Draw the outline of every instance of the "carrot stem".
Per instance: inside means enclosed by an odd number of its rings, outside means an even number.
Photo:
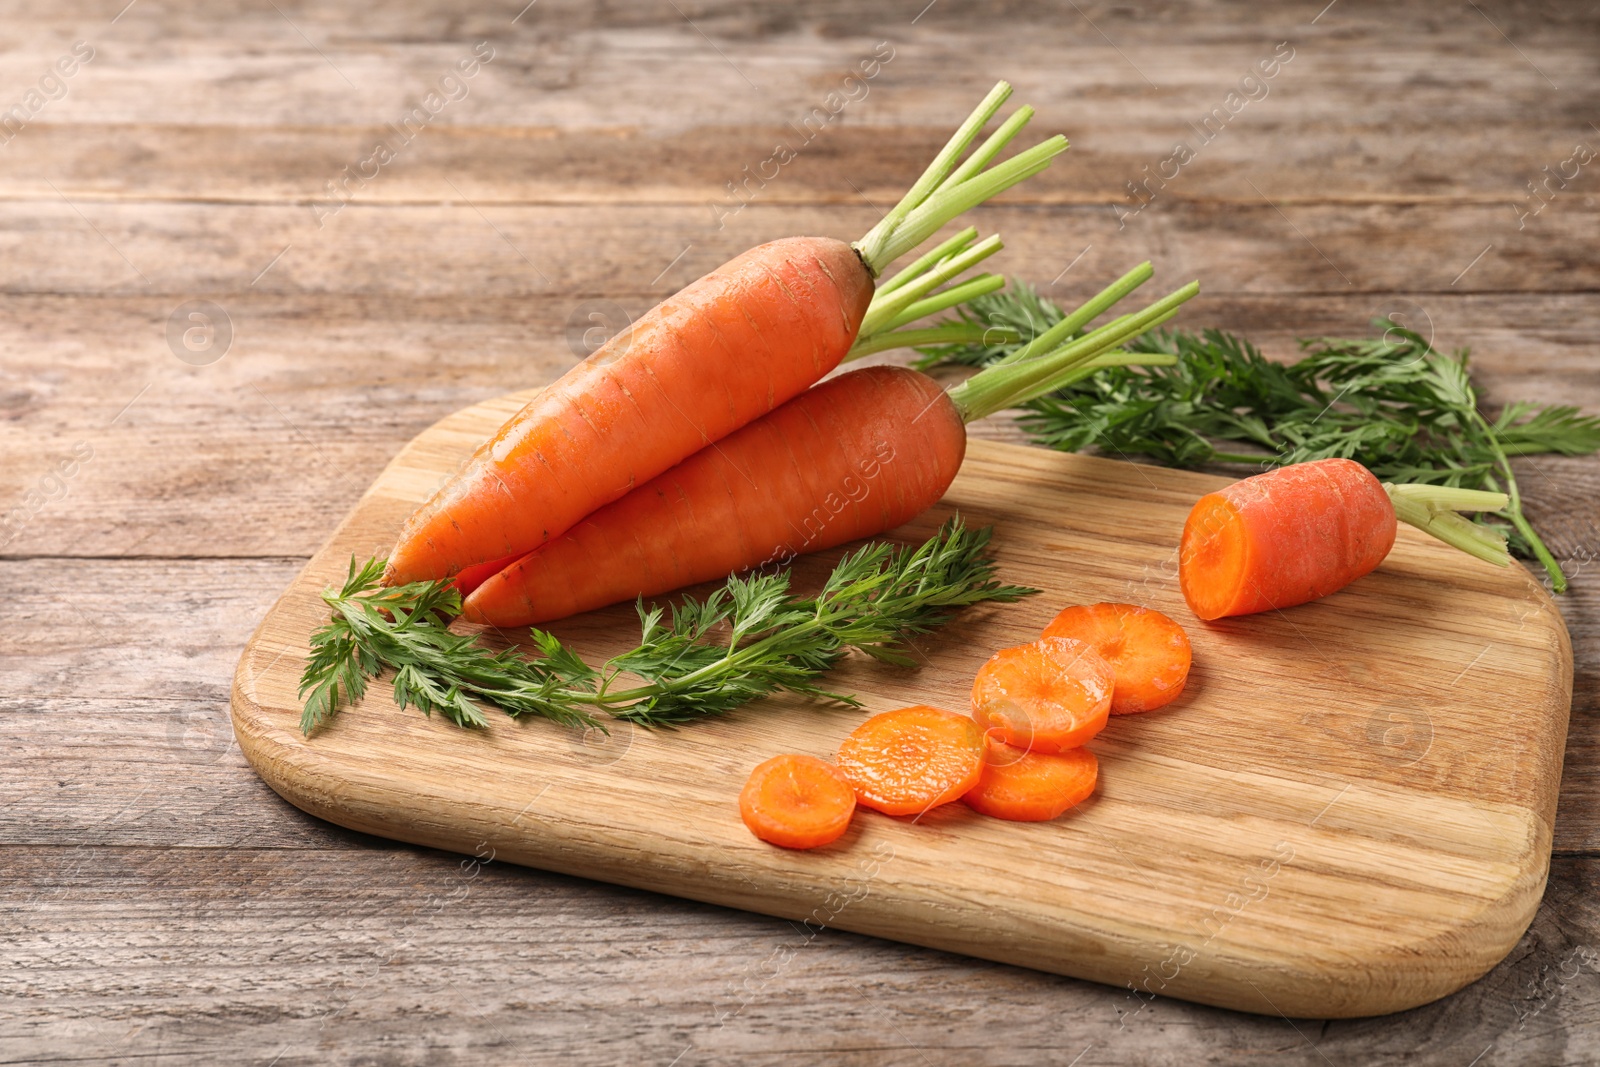
[[[854,247],[869,272],[876,279],[887,265],[912,250],[958,215],[1045,169],[1053,157],[1068,149],[1066,138],[1057,135],[991,168],[989,164],[1035,114],[1030,106],[1019,108],[958,167],[957,162],[1009,96],[1012,88],[1004,81],[998,83],[962,124],[907,193]],[[913,268],[938,260],[925,256]]]
[[[1522,510],[1519,487],[1509,461],[1492,426],[1483,418],[1474,405],[1473,414],[1484,432],[1504,476],[1508,503],[1505,515],[1524,537],[1550,579],[1552,591],[1558,595],[1567,591],[1568,583],[1559,563],[1527,520]],[[1500,483],[1490,474],[1485,481],[1498,489]]]
[[[945,260],[918,278],[903,285],[886,296],[875,296],[862,322],[859,334],[870,336],[883,330],[897,315],[936,288],[1002,249],[1003,245],[998,235],[991,236],[958,254]]]
[[[1042,353],[1053,350],[1094,319],[1114,305],[1153,276],[1153,266],[1147,261],[1129,271],[1031,342],[1001,360],[997,364],[1021,362]]]
[[[1048,353],[1017,362],[992,365],[948,392],[966,422],[970,422],[1052,392],[1075,379],[1079,370],[1091,360],[1171,318],[1185,302],[1198,293],[1198,282],[1191,283],[1135,314],[1120,318]]]
[[[959,285],[950,287],[909,305],[879,329],[892,330],[930,315],[1003,288],[1007,280],[1002,275],[982,274]]]
[[[1504,493],[1435,485],[1385,483],[1384,488],[1394,505],[1396,518],[1452,546],[1498,566],[1508,566],[1511,561],[1504,537],[1486,527],[1464,518],[1460,512],[1504,512],[1511,502],[1509,496]]]
[[[904,196],[856,245],[864,262],[875,277],[897,256],[881,257],[881,244],[904,220],[907,216],[933,194],[955,166],[957,160],[1011,94],[1012,87],[1003,80],[997,83],[957,130]]]
[[[1178,357],[1170,354],[1133,352],[1118,349],[1100,354],[1063,374],[1051,391],[1067,387],[1092,375],[1100,370],[1112,367],[1141,366],[1173,366],[1179,362]]]
[[[935,264],[942,260],[963,250],[976,238],[978,228],[969,226],[916,260],[908,266],[877,286],[877,295],[888,293],[919,277]]]
[[[846,357],[849,361],[896,348],[952,344],[983,344],[987,345],[1013,343],[1020,340],[1020,334],[1013,329],[1005,327],[987,327],[974,323],[949,323],[922,329],[882,333],[859,340]]]
[[[1112,367],[1129,366],[1172,366],[1178,363],[1179,359],[1175,354],[1163,353],[1135,352],[1119,349],[1114,349],[1100,354],[1082,365],[1081,370],[1090,371]]]
[[[1066,137],[1057,135],[958,185],[941,187],[892,231],[883,235],[876,244],[859,246],[868,265],[889,263],[916,247],[952,219],[1047,168],[1051,159],[1069,148]]]
[[[999,152],[1031,119],[1036,111],[1030,106],[1024,105],[1011,115],[1000,128],[977,149],[947,178],[946,185],[957,185],[978,174]]]

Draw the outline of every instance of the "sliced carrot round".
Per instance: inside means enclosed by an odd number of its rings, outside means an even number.
[[[818,847],[838,839],[847,829],[856,806],[855,793],[832,765],[811,756],[789,754],[773,757],[754,768],[739,797],[742,820],[759,839],[784,847],[799,849]]]
[[[1029,644],[1001,650],[980,669],[973,690],[973,717],[986,733],[1008,744],[1031,751],[1054,753],[1080,746],[1099,733],[1107,721],[1114,684],[1113,668],[1085,641],[1063,637],[1046,637]]]
[[[893,815],[918,814],[961,797],[976,783],[983,767],[984,737],[972,718],[926,706],[915,706],[879,714],[867,720],[847,737],[839,751],[838,768],[862,805]]]
[[[1124,603],[1103,603],[1070,607],[1060,612],[1044,631],[1044,636],[1074,638],[1088,643],[1112,666],[1115,676],[1110,711],[1113,715],[1151,711],[1170,703],[1183,692],[1192,661],[1192,648],[1183,628],[1168,616],[1148,608]]]
[[[1097,782],[1098,765],[1095,756],[1085,748],[1074,748],[1058,754],[1025,751],[991,739],[979,782],[961,799],[983,815],[1014,821],[1045,821],[1054,819],[1092,794]]]

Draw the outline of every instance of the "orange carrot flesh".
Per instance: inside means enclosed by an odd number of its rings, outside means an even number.
[[[1179,555],[1180,586],[1192,610],[1204,621],[1304,604],[1334,592],[1376,569],[1392,548],[1396,532],[1395,507],[1381,484],[1364,466],[1346,459],[1328,459],[1282,467],[1241,481],[1200,499],[1184,526]]]
[[[1083,745],[1106,726],[1114,684],[1113,668],[1086,642],[1066,637],[1048,637],[998,652],[979,670],[972,692],[973,717],[988,736],[1031,752],[1056,753]]]
[[[614,603],[652,595],[877,534],[904,523],[938,501],[953,480],[964,456],[966,436],[961,417],[936,381],[916,372],[896,367],[868,367],[826,381],[598,511],[549,544],[495,574],[465,600],[464,613],[469,621],[504,626],[534,625]]]
[[[1091,796],[1097,783],[1098,765],[1096,758],[1088,749],[1080,747],[1057,754],[1025,751],[991,739],[985,755],[984,766],[977,784],[962,797],[963,802],[981,814],[1010,821],[1049,821]]]
[[[793,754],[776,756],[755,767],[741,792],[739,802],[741,817],[748,828],[761,840],[790,849],[807,849],[829,844],[843,835],[849,825],[856,806],[856,794],[834,766],[814,757]]]
[[[891,815],[916,815],[959,798],[977,783],[983,766],[984,738],[971,718],[927,706],[913,706],[873,716],[851,733],[841,745],[838,756],[838,770],[853,788],[860,804]]]
[[[803,237],[776,241],[750,250],[668,298],[536,397],[477,451],[466,467],[408,521],[388,564],[391,584],[452,576],[468,567],[529,551],[564,532],[590,513],[802,392],[837,365],[852,345],[873,293],[873,280],[852,246],[832,239]]]
[[[1151,711],[1169,704],[1183,692],[1192,662],[1192,648],[1183,628],[1165,614],[1141,606],[1119,603],[1066,607],[1045,629],[1042,636],[1073,638],[1087,643],[1112,667],[1115,678],[1109,713],[1115,715]]]

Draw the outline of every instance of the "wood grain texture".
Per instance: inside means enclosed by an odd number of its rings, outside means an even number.
[[[637,311],[761,235],[851,227],[892,196],[993,76],[1007,76],[1074,148],[1030,188],[1008,194],[1006,271],[1061,296],[1081,295],[1140,255],[1192,272],[1207,287],[1186,321],[1236,328],[1282,358],[1305,333],[1353,333],[1399,298],[1420,303],[1447,345],[1471,344],[1486,401],[1562,400],[1600,411],[1593,222],[1592,167],[1519,232],[1527,184],[1596,136],[1600,28],[1592,6],[1493,0],[1450,6],[1304,2],[968,3],[545,0],[466,8],[440,0],[258,4],[0,0],[0,105],[11,106],[77,38],[94,42],[98,57],[0,155],[0,508],[13,508],[76,440],[93,443],[96,458],[0,552],[0,718],[0,1060],[33,1063],[666,1063],[1144,1064],[1590,1064],[1600,1055],[1600,982],[1579,953],[1600,947],[1592,856],[1600,841],[1600,463],[1541,459],[1521,464],[1527,506],[1576,579],[1561,605],[1578,670],[1549,887],[1535,923],[1503,964],[1453,997],[1391,1018],[1321,1022],[1241,1015],[1163,998],[1142,1007],[1127,992],[834,931],[805,943],[786,921],[491,863],[462,902],[457,857],[348,833],[278,802],[247,767],[227,727],[229,674],[253,624],[400,446],[446,412],[549,379],[569,365],[561,333],[579,301],[604,297]],[[321,231],[308,204],[457,55],[486,38],[499,53],[471,90]],[[899,51],[871,88],[721,232],[706,204],[885,38]],[[1297,58],[1109,246],[1124,189],[1279,40],[1293,40]],[[162,335],[173,308],[193,297],[222,303],[238,325],[234,351],[208,368],[179,364]],[[549,207],[633,207],[554,227]],[[652,231],[655,204],[683,227],[676,245]],[[1308,208],[1343,205],[1362,212],[1354,230]],[[1348,286],[1294,230],[1298,226],[1350,277]],[[547,288],[490,222],[551,276]],[[999,419],[974,432],[1018,439]]]
[[[1591,890],[1600,868],[1594,857],[1556,856],[1543,910],[1504,963],[1458,995],[1389,1018],[1320,1022],[1247,1015],[1166,998],[1143,1004],[1128,991],[830,929],[811,937],[791,922],[509,865],[464,863],[463,858],[328,827],[267,794],[260,817],[327,827],[325,843],[293,852],[242,845],[205,851],[92,845],[15,847],[0,853],[0,903],[25,923],[8,941],[7,967],[0,971],[0,1047],[31,1062],[125,1062],[149,1057],[202,1064],[242,1059],[298,1067],[328,1063],[410,1065],[491,1063],[653,1064],[843,1064],[849,1067],[1054,1064],[1237,1067],[1241,1064],[1353,1067],[1395,1062],[1583,1065],[1593,1059],[1590,1035],[1600,1016],[1600,980],[1584,951],[1600,943],[1600,913]]]
[[[564,341],[568,319],[590,296],[566,292],[542,299],[284,294],[212,297],[225,305],[236,322],[235,349],[210,367],[190,367],[173,359],[161,333],[177,298],[19,295],[0,319],[6,385],[0,392],[1,499],[17,500],[80,440],[95,448],[95,456],[36,520],[20,528],[0,556],[309,556],[327,536],[330,515],[342,515],[404,444],[445,412],[563,373],[576,358]],[[1388,307],[1418,307],[1428,318],[1439,346],[1473,348],[1475,377],[1491,406],[1519,399],[1600,409],[1600,368],[1588,341],[1600,331],[1600,298],[1586,294],[1274,295],[1207,292],[1191,303],[1183,321],[1237,330],[1277,358],[1294,358],[1297,336],[1361,335],[1372,317]],[[1600,463],[1536,456],[1522,463],[1529,507],[1565,559],[1599,551]],[[665,295],[665,290],[611,293],[607,298],[634,314]],[[1006,418],[975,423],[974,435],[1022,440]],[[1094,282],[1069,285],[1071,274],[1053,292],[1086,299]],[[1037,227],[1065,235],[1059,224],[1041,218]]]
[[[0,248],[9,254],[0,292],[144,295],[165,314],[184,298],[226,293],[248,302],[266,293],[346,293],[417,298],[599,296],[658,288],[663,296],[752,245],[795,233],[856,239],[880,217],[869,204],[751,206],[719,227],[704,207],[674,204],[484,206],[441,195],[446,202],[401,206],[353,204],[319,229],[311,212],[297,206],[248,204],[0,202]],[[1555,205],[1521,232],[1513,213],[1493,204],[1389,203],[1279,205],[1261,199],[1174,205],[1158,201],[1125,225],[1106,207],[995,202],[967,215],[973,225],[1006,238],[1005,272],[1070,294],[1078,284],[1091,292],[1144,258],[1158,261],[1157,283],[1176,288],[1199,273],[1216,292],[1369,294],[1375,302],[1421,292],[1592,292],[1600,287],[1600,264],[1593,250],[1600,233],[1600,208],[1578,199]],[[1557,276],[1546,279],[1529,267],[1547,262],[1555,242],[1575,248]],[[1439,234],[1424,246],[1414,238],[1419,231]],[[1469,291],[1450,284],[1459,275]]]
[[[921,666],[906,674],[851,662],[833,682],[862,696],[870,713],[922,702],[962,711],[984,651],[1029,641],[1062,605],[1111,599],[1136,600],[1190,621],[1197,665],[1186,697],[1163,713],[1117,720],[1092,745],[1104,762],[1097,797],[1059,822],[1024,826],[985,819],[956,804],[910,822],[863,813],[836,847],[797,854],[757,842],[737,820],[737,788],[752,766],[778,751],[830,756],[861,713],[816,711],[793,699],[767,700],[725,720],[671,732],[623,729],[599,744],[554,727],[500,722],[480,736],[401,714],[386,694],[372,696],[309,741],[298,734],[297,685],[310,632],[326,618],[319,590],[339,580],[350,558],[384,553],[403,520],[532,394],[478,404],[441,421],[404,448],[263,621],[241,657],[233,692],[233,722],[243,753],[272,788],[306,811],[357,830],[773,914],[1228,1007],[1305,1016],[1348,1017],[1401,1011],[1452,992],[1496,965],[1523,933],[1543,892],[1572,686],[1568,633],[1550,599],[1522,569],[1462,568],[1450,551],[1408,531],[1377,577],[1306,609],[1208,626],[1191,619],[1176,588],[1175,543],[1190,504],[1218,479],[978,441],[944,501],[897,536],[915,542],[952,511],[994,528],[1003,577],[1046,590],[1027,605],[979,612],[916,644]],[[625,649],[636,626],[627,605],[566,620],[554,629],[590,658]]]

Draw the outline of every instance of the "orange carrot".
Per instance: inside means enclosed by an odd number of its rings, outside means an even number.
[[[1115,680],[1109,713],[1116,715],[1150,711],[1164,706],[1182,694],[1191,665],[1192,647],[1182,628],[1165,614],[1144,607],[1118,602],[1065,608],[1045,629],[1042,636],[1074,638],[1086,642],[1114,668]]]
[[[920,244],[958,214],[1043,169],[1067,144],[1059,135],[992,167],[987,165],[1033,114],[1023,107],[964,161],[959,159],[1011,92],[1002,81],[964,124],[902,201],[854,245],[826,238],[794,236],[751,249],[662,302],[532,400],[475,453],[466,466],[408,520],[390,557],[386,578],[392,584],[454,576],[466,568],[533,550],[568,530],[579,520],[802,392],[838,365],[850,350],[873,304],[874,284],[882,268]],[[960,238],[939,247],[954,252],[922,265],[915,280],[888,279],[893,290],[877,305],[872,330],[886,330],[950,302],[926,294],[1000,247],[995,238],[968,249]]]
[[[963,802],[982,814],[1011,821],[1047,821],[1057,817],[1092,794],[1097,783],[1098,761],[1087,748],[1074,748],[1058,754],[1025,751],[991,739],[985,755],[984,766],[977,784],[962,797]]]
[[[759,764],[752,772],[739,797],[742,821],[760,839],[786,848],[805,849],[823,846],[841,837],[848,827],[856,805],[856,795],[833,765],[806,755],[779,755]]]
[[[1374,570],[1385,558],[1395,542],[1397,517],[1471,554],[1501,565],[1509,565],[1502,538],[1463,519],[1456,511],[1501,510],[1508,501],[1503,494],[1428,485],[1384,485],[1358,462],[1334,458],[1282,467],[1238,482],[1199,499],[1185,523],[1179,554],[1179,584],[1190,607],[1203,621],[1294,606],[1329,595]]]
[[[453,584],[462,597],[468,596],[490,578],[520,558],[520,555],[513,555],[484,563],[476,564],[465,568],[456,574]]]
[[[854,730],[840,746],[837,768],[854,790],[859,804],[893,815],[916,815],[959,798],[977,783],[983,764],[984,738],[974,722],[965,716],[926,706],[913,706],[873,716]]]
[[[503,626],[533,624],[723,576],[737,570],[866,537],[904,523],[939,500],[960,466],[966,438],[959,415],[936,382],[918,373],[894,367],[871,367],[829,380],[587,518],[563,536],[491,577],[464,602],[466,619]]]
[[[999,651],[980,668],[972,691],[973,717],[990,737],[1029,751],[1055,753],[1080,746],[1104,729],[1109,712],[1115,676],[1112,667],[1087,643],[1072,638],[1046,637],[1032,643]]]
[[[820,384],[591,515],[566,533],[496,574],[465,600],[464,615],[470,621],[506,626],[541,623],[640,596],[648,596],[884,532],[917,515],[940,499],[959,469],[965,450],[965,424],[1089,374],[1109,348],[1171,316],[1196,289],[1193,284],[1141,312],[1054,347],[1110,302],[1098,298],[1042,337],[1040,355],[988,369],[946,393],[929,377],[902,367],[874,367],[844,374]],[[1125,291],[1150,276],[1147,263],[1107,289]]]
[[[590,512],[802,391],[835,366],[849,348],[872,295],[872,280],[848,243],[819,238],[790,238],[754,248],[669,298],[537,396],[476,452],[466,467],[409,520],[389,560],[389,581],[396,583],[448,576],[472,565],[530,550],[563,532]]]

